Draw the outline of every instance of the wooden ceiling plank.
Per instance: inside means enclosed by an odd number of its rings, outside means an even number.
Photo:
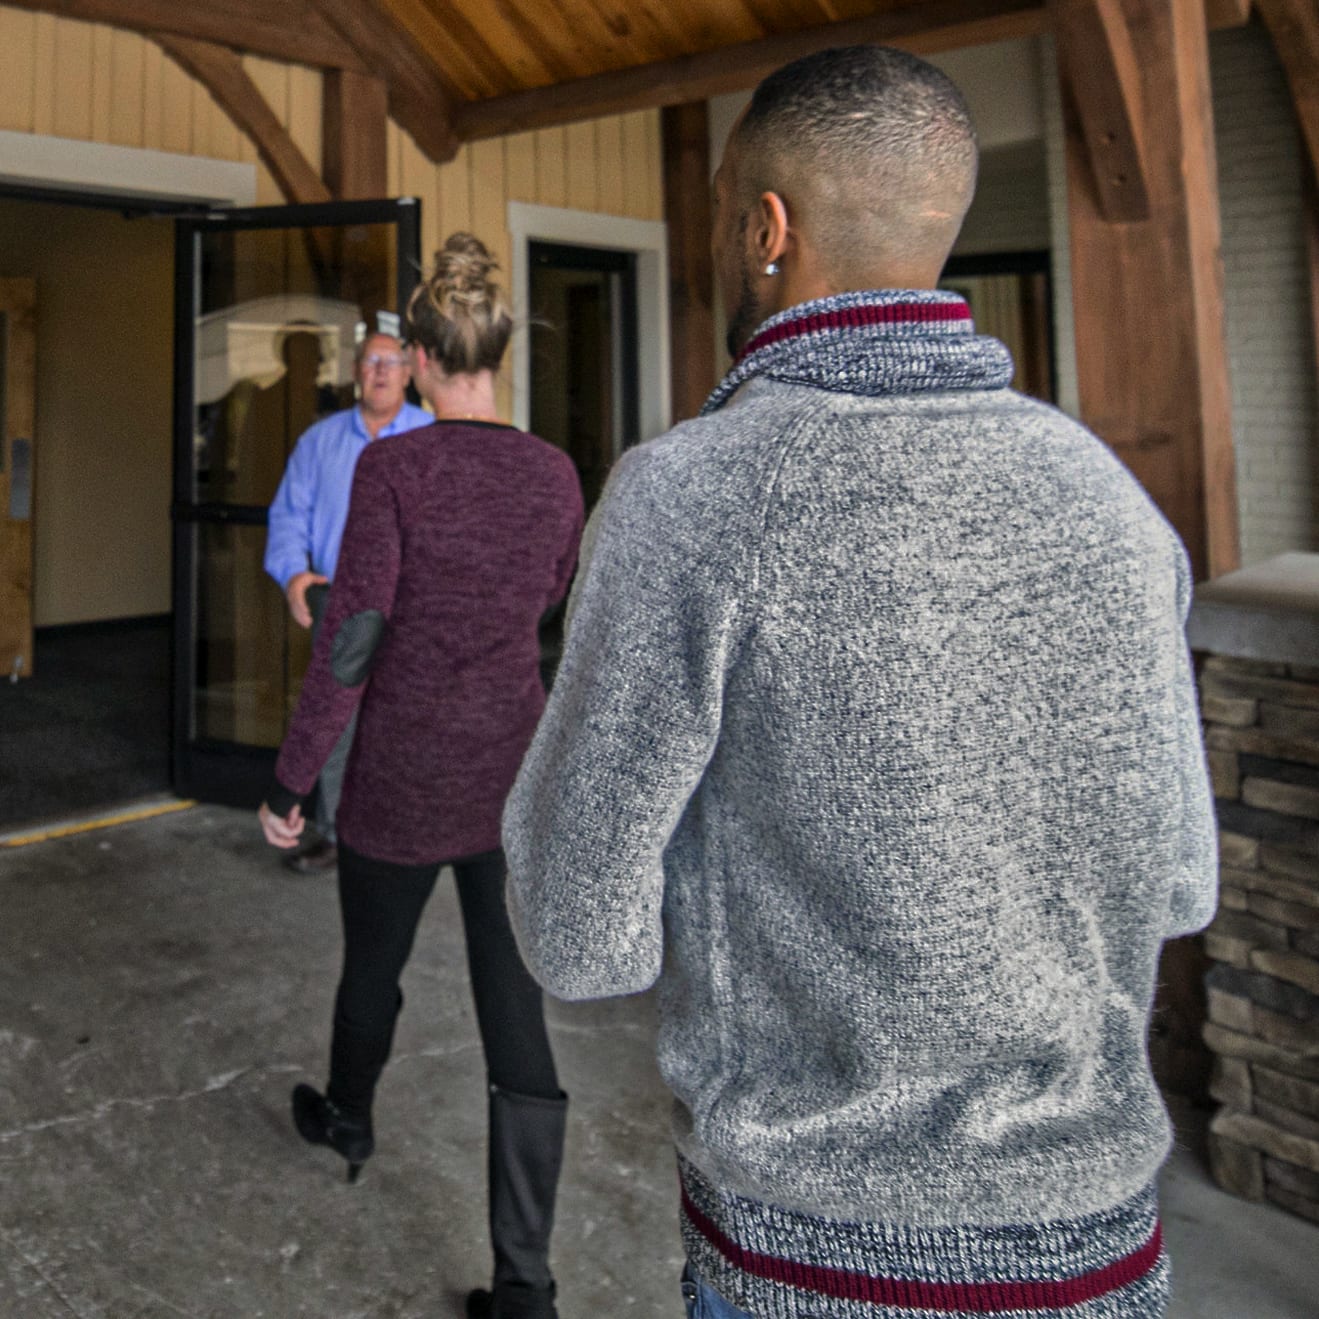
[[[684,52],[681,36],[660,18],[667,13],[646,3],[630,3],[626,0],[579,0],[595,17],[605,43],[639,58],[638,62],[645,63],[676,57]]]
[[[526,54],[511,54],[509,36],[505,30],[497,36],[478,27],[456,3],[446,3],[441,14],[426,0],[384,0],[395,19],[417,44],[427,51],[435,62],[455,84],[455,99],[471,99],[472,78],[463,79],[460,70],[467,69],[487,96],[497,94],[521,77],[535,83],[552,80],[555,76],[539,58],[540,52],[533,47],[529,71]]]
[[[263,0],[224,0],[208,4],[182,3],[177,0],[5,0],[5,4],[62,17],[101,23],[150,35],[158,32],[208,41],[256,54],[328,68],[365,69],[357,53],[310,8],[297,0],[272,6]]]
[[[525,48],[556,82],[568,80],[581,74],[579,65],[558,46],[554,32],[538,26],[521,6],[502,0],[493,0],[492,7]],[[554,12],[537,9],[536,13],[550,12],[556,21],[555,26],[561,31],[565,26]]]
[[[490,27],[491,18],[481,18],[499,55],[494,56],[499,67],[496,77],[501,93],[511,88],[569,81],[594,70],[597,61],[605,55],[596,36],[587,29],[587,15],[575,13],[571,30],[556,11],[536,9],[503,0],[496,0],[492,7],[495,26]],[[550,19],[550,23],[538,24],[536,18],[543,15]]]
[[[343,39],[361,54],[373,75],[384,78],[389,88],[389,109],[396,121],[410,132],[420,148],[434,163],[443,163],[453,157],[460,143],[452,131],[452,93],[438,70],[387,10],[355,0],[311,0],[314,6]]]
[[[240,57],[227,47],[175,35],[157,34],[154,39],[176,63],[205,87],[242,132],[248,136],[287,199],[295,204],[331,201],[329,189],[295,143],[244,68]]]
[[[830,16],[822,12],[817,0],[739,0],[742,9],[748,12],[764,35],[815,26],[831,20]]]
[[[799,56],[836,45],[881,42],[924,53],[1037,34],[1045,29],[1044,0],[932,0],[834,24],[827,24],[650,64],[458,106],[454,113],[454,131],[465,141],[614,114],[684,103],[751,87],[768,73]]]
[[[426,0],[388,0],[394,19],[406,30],[414,44],[426,51],[435,67],[443,71],[442,76],[449,89],[451,101],[455,103],[502,94],[506,87],[507,71],[484,62],[456,39],[450,26],[435,15]]]
[[[1049,10],[1065,83],[1085,139],[1101,212],[1108,222],[1128,222],[1148,219],[1149,209],[1141,135],[1144,118],[1135,43],[1120,0],[1049,0]]]
[[[1257,7],[1270,33],[1289,82],[1296,115],[1308,152],[1311,169],[1319,177],[1319,11],[1312,0],[1256,0]]]

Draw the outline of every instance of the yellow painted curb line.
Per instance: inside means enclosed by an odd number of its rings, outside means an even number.
[[[135,810],[42,830],[30,833],[0,837],[0,847],[14,848],[139,821],[186,810],[198,804],[194,799],[185,799],[177,801],[145,807]]]

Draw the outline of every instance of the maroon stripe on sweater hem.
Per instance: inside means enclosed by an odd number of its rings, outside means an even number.
[[[972,319],[966,302],[926,303],[865,304],[860,306],[810,314],[770,327],[750,340],[739,357],[739,362],[760,349],[788,338],[804,334],[839,329],[859,328],[873,325],[966,322]]]
[[[1157,1223],[1147,1244],[1106,1266],[1069,1279],[1008,1282],[934,1282],[874,1276],[822,1265],[809,1265],[752,1251],[731,1240],[693,1203],[684,1186],[681,1205],[690,1222],[729,1263],[746,1273],[779,1284],[836,1298],[892,1307],[952,1314],[996,1314],[1018,1311],[1055,1310],[1086,1303],[1140,1280],[1155,1268],[1162,1254],[1161,1225]]]

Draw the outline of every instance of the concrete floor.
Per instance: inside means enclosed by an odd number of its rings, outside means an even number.
[[[405,987],[409,1000],[377,1105],[378,1151],[355,1188],[342,1182],[342,1161],[298,1142],[287,1117],[287,1092],[297,1079],[323,1080],[327,1027],[338,956],[337,914],[330,881],[293,878],[280,868],[247,813],[206,807],[0,852],[0,1315],[6,1319],[305,1316],[326,1319],[457,1316],[465,1289],[484,1281],[488,1267],[483,1215],[483,1085],[452,885],[442,884],[427,913]],[[666,1135],[667,1102],[652,1061],[652,1004],[648,998],[550,1007],[564,1083],[574,1096],[555,1255],[564,1319],[679,1318],[675,1178]],[[1319,1314],[1319,1226],[1226,1196],[1211,1185],[1193,1151],[1196,1123],[1188,1118],[1186,1142],[1166,1172],[1164,1219],[1179,1286],[1173,1319],[1315,1319]]]

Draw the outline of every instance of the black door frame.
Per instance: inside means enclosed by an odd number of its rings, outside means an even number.
[[[268,509],[264,506],[198,502],[195,498],[194,431],[196,330],[200,295],[199,240],[203,234],[221,231],[308,228],[394,223],[397,227],[397,304],[400,314],[420,275],[420,202],[415,198],[217,209],[201,214],[192,211],[175,222],[174,382],[173,421],[174,442],[173,502],[171,508],[173,551],[171,685],[171,763],[174,790],[184,796],[238,806],[257,806],[270,779],[277,752],[271,749],[193,737],[196,676],[195,651],[195,613],[200,531],[206,525],[266,525]]]

